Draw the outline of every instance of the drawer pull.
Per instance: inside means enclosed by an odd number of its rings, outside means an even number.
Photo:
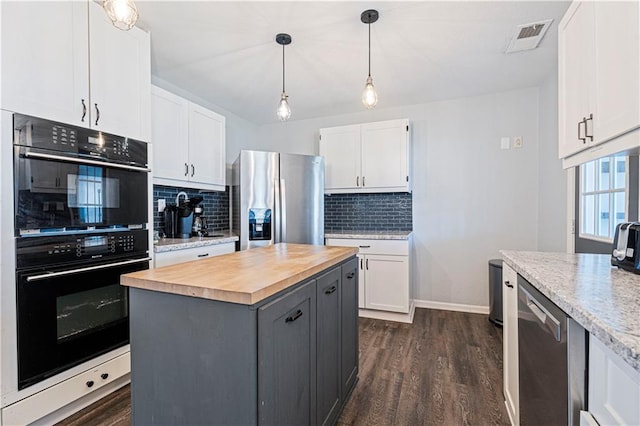
[[[287,317],[285,321],[287,323],[296,321],[297,319],[303,315],[303,313],[301,310],[297,310],[297,312]]]
[[[95,382],[91,380],[86,382],[86,386],[89,388],[93,387],[94,383]]]
[[[201,254],[197,255],[198,258],[202,258],[210,256],[209,255],[209,253],[203,253],[205,254]]]
[[[347,279],[351,279],[354,278],[355,274],[355,272],[351,272],[347,274],[346,277]]]
[[[326,290],[325,289],[325,294],[329,295],[330,294],[334,293],[337,289],[337,288],[334,284],[333,286]]]
[[[372,246],[368,245],[359,245],[359,248],[369,248]]]
[[[109,374],[107,373],[102,373],[101,376],[102,379],[105,380],[109,377]]]

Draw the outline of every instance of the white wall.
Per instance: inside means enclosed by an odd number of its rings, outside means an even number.
[[[538,196],[539,206],[538,250],[563,252],[567,251],[567,194],[566,177],[567,171],[563,171],[561,161],[558,157],[558,82],[557,66],[540,87],[539,110],[540,133],[539,138],[539,191]]]
[[[260,149],[309,154],[318,152],[318,128],[407,117],[412,125],[413,159],[413,225],[414,229],[416,298],[422,300],[481,306],[488,305],[488,259],[499,257],[498,249],[536,250],[540,247],[555,247],[565,236],[556,236],[552,230],[562,227],[565,201],[539,203],[540,197],[557,196],[555,185],[564,189],[564,182],[553,177],[560,165],[550,159],[551,139],[558,131],[546,129],[539,131],[539,114],[544,113],[544,125],[553,127],[553,113],[539,105],[539,98],[551,105],[553,87],[533,88],[482,96],[387,109],[379,108],[359,113],[259,126]],[[521,149],[500,150],[500,136],[522,136],[525,144]],[[540,148],[539,133],[546,135],[544,148]],[[538,222],[539,214],[545,222]],[[238,150],[237,146],[227,150]]]

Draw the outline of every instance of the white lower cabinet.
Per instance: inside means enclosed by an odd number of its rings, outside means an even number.
[[[359,308],[402,313],[409,313],[410,305],[410,266],[409,257],[410,240],[380,240],[336,238],[326,238],[326,245],[353,247],[359,248],[358,260],[359,264]]]
[[[198,260],[235,252],[235,242],[225,243],[184,249],[157,253],[155,254],[154,265],[155,268],[196,260]]]
[[[632,367],[594,336],[590,334],[589,343],[588,410],[591,416],[585,413],[581,414],[581,420],[587,425],[590,416],[600,425],[640,425],[640,372],[636,371]]]
[[[503,366],[504,394],[507,411],[512,425],[519,425],[519,390],[518,347],[518,293],[517,274],[513,269],[503,262],[502,278],[503,284],[502,288],[503,292]]]

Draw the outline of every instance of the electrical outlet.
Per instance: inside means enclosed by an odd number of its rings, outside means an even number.
[[[513,144],[514,148],[522,148],[523,144],[523,140],[522,136],[515,136],[514,139]]]
[[[158,212],[162,213],[165,210],[166,206],[166,199],[158,199]]]
[[[505,150],[510,149],[510,138],[508,137],[502,137],[501,140],[501,149]]]

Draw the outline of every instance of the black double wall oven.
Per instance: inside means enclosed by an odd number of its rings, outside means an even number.
[[[16,289],[18,360],[18,388],[23,389],[90,359],[127,344],[129,340],[129,316],[128,289],[119,284],[120,275],[149,268],[148,207],[148,156],[146,143],[90,130],[22,115],[14,114],[14,200],[16,251]]]

